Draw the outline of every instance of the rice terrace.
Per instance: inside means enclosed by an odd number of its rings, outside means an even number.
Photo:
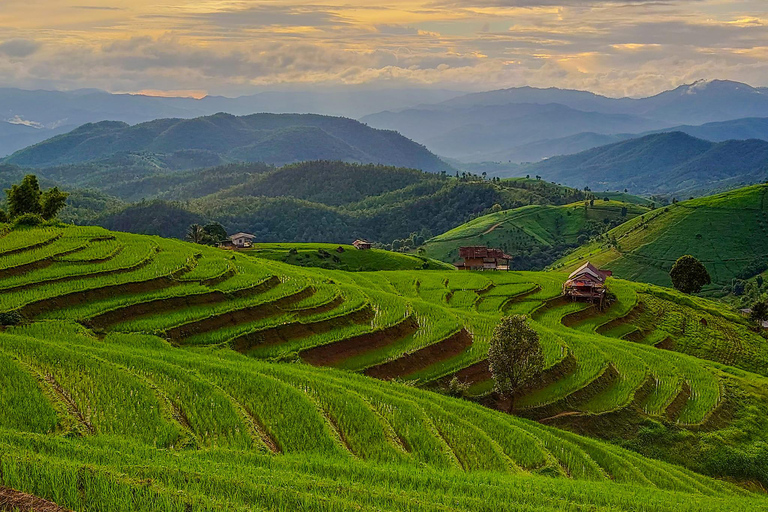
[[[768,6],[762,0],[506,0],[208,1],[6,0],[0,3],[0,512],[768,512],[768,52]]]

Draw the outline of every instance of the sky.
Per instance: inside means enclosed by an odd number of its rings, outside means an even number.
[[[353,87],[378,88],[422,87],[474,91],[522,86],[575,88],[612,96],[646,96],[701,79],[728,79],[768,87],[768,0],[354,0],[199,0],[0,0],[0,86],[49,89],[97,88],[113,92],[138,92],[160,95],[201,96],[207,94],[234,96],[267,90]]]

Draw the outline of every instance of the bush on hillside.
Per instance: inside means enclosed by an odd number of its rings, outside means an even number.
[[[31,227],[38,226],[43,224],[44,220],[42,216],[38,214],[28,213],[14,218],[14,227]]]
[[[0,312],[0,325],[5,326],[10,326],[19,324],[22,320],[21,314],[17,311],[11,311],[7,312]]]
[[[686,255],[679,258],[673,266],[670,272],[670,277],[675,288],[680,291],[687,294],[698,293],[706,285],[711,284],[711,278],[708,272],[702,263],[697,259],[690,255]]]

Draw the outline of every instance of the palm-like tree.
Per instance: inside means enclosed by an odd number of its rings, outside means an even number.
[[[198,224],[192,224],[189,228],[186,237],[188,241],[199,244],[203,243],[206,234],[202,226]]]

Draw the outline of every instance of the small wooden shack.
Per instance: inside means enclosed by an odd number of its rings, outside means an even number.
[[[352,244],[356,249],[361,250],[368,250],[372,248],[372,243],[362,239],[357,239]]]
[[[459,250],[459,256],[463,260],[453,264],[458,270],[509,270],[509,263],[512,257],[506,254],[500,249],[489,248],[484,246],[472,246],[470,247],[461,247]]]
[[[563,295],[569,297],[573,300],[586,300],[598,304],[602,307],[605,298],[606,290],[606,279],[612,275],[611,271],[599,269],[587,261],[586,263],[573,272],[563,286]]]
[[[253,244],[253,241],[257,236],[247,233],[240,232],[232,235],[228,237],[228,239],[220,244],[220,247],[224,248],[237,249],[251,248]]]

